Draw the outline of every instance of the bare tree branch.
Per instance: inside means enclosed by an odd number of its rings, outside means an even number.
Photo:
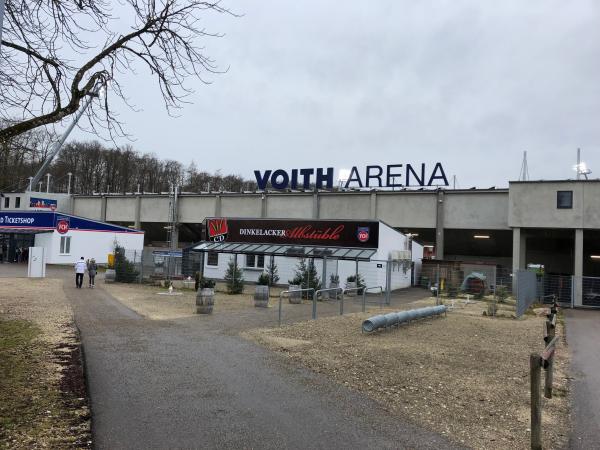
[[[208,32],[198,24],[207,12],[235,15],[217,1],[181,0],[123,0],[128,14],[132,14],[135,19],[129,33],[117,33],[110,28],[116,25],[109,2],[104,0],[37,0],[29,3],[18,0],[6,0],[6,13],[2,60],[0,67],[0,99],[7,107],[0,111],[5,121],[0,131],[0,141],[5,141],[37,127],[55,124],[76,112],[84,99],[98,83],[111,84],[110,94],[100,102],[93,102],[87,114],[89,127],[94,131],[97,126],[109,131],[110,136],[124,135],[123,128],[114,112],[114,99],[131,106],[118,79],[126,72],[135,73],[136,68],[145,67],[156,80],[167,110],[171,113],[188,101],[187,97],[193,92],[186,82],[191,76],[205,83],[204,73],[221,73],[215,63],[197,43],[203,38],[218,37],[222,34]],[[84,61],[80,63],[72,62],[73,50]],[[104,45],[91,44],[87,40],[104,41]]]

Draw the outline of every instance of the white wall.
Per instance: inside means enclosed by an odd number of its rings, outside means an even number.
[[[35,238],[35,246],[42,246],[46,248],[47,259],[46,262],[50,264],[72,264],[82,256],[86,259],[90,258],[94,258],[98,264],[106,264],[108,261],[108,254],[113,251],[115,241],[127,250],[135,250],[141,252],[143,248],[143,243],[144,235],[135,233],[118,233],[89,231],[69,230],[66,234],[62,235],[57,232],[37,234]],[[69,254],[60,254],[60,240],[61,236],[71,236],[71,242]]]

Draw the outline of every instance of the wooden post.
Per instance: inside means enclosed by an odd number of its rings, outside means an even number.
[[[553,398],[552,397],[553,377],[553,371],[554,353],[547,362],[547,365],[545,369],[545,375],[544,396],[549,399]]]
[[[531,450],[542,450],[541,431],[541,421],[542,411],[540,381],[541,383],[541,376],[542,358],[537,354],[530,354],[530,381],[531,403]]]

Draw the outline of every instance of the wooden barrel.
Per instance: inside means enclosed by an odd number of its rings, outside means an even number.
[[[289,285],[288,291],[300,291],[298,292],[293,292],[295,293],[290,292],[289,297],[289,303],[292,304],[301,304],[302,300],[302,292],[300,292],[301,286],[299,285]]]
[[[346,289],[355,289],[357,286],[356,282],[347,282],[346,287]],[[353,290],[349,292],[346,294],[349,296],[355,296],[357,295],[357,291],[355,290]]]
[[[338,299],[341,293],[340,289],[335,291],[328,291],[329,300],[330,299]],[[339,288],[339,283],[330,283],[329,289]]]
[[[268,307],[269,299],[269,286],[260,285],[255,286],[254,301],[254,307]]]
[[[214,300],[214,289],[210,288],[206,288],[202,289],[199,289],[196,296],[196,312],[199,314],[211,314],[213,310]]]
[[[116,274],[114,269],[106,269],[104,279],[106,283],[111,283],[115,281]]]

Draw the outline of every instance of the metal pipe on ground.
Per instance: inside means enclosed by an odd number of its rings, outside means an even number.
[[[362,325],[362,330],[365,332],[370,333],[382,328],[388,328],[394,325],[398,326],[403,323],[407,323],[413,320],[429,317],[436,315],[445,314],[448,308],[444,305],[439,305],[439,306],[420,308],[407,311],[402,311],[390,313],[383,315],[377,315],[365,320]]]

